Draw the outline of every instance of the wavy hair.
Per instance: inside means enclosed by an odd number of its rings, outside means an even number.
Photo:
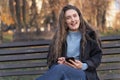
[[[76,7],[72,5],[67,5],[65,6],[64,6],[60,13],[58,21],[57,29],[53,38],[53,40],[50,46],[48,56],[48,65],[52,65],[51,64],[56,62],[59,56],[60,57],[62,53],[62,44],[66,41],[66,37],[68,32],[68,27],[65,22],[65,12],[70,9],[72,9],[76,11],[77,11],[78,14],[80,18],[79,32],[80,31],[82,36],[82,40],[81,47],[84,55],[85,44],[87,43],[87,39],[90,37],[86,35],[87,33],[87,31],[91,31],[95,32],[88,23],[84,20],[82,15],[79,9]],[[95,35],[95,40],[97,40],[98,41],[96,33],[95,33],[94,37]]]

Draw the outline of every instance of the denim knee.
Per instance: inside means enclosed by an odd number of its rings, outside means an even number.
[[[62,71],[66,69],[67,67],[68,66],[63,64],[59,64],[57,65],[56,65],[53,67],[54,69]]]

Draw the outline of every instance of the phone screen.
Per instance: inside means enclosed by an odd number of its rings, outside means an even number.
[[[68,60],[72,60],[75,61],[74,57],[67,57],[66,60],[67,62],[72,63]]]

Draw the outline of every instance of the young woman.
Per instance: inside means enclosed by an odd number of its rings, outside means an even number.
[[[97,77],[96,69],[99,65],[101,62],[101,58],[102,52],[100,44],[100,41],[96,33],[91,27],[83,18],[81,13],[79,9],[74,6],[70,5],[66,5],[61,11],[58,22],[58,28],[56,32],[52,42],[50,46],[48,57],[48,61],[49,69],[44,75],[36,79],[37,80],[99,80],[98,75]],[[75,60],[70,59],[69,61],[65,58],[69,58],[70,57],[74,57]]]

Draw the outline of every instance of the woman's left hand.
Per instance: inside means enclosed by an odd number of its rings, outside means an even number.
[[[78,60],[72,61],[74,60],[70,60],[71,63],[70,63],[66,61],[64,64],[65,64],[77,69],[81,69],[82,68],[82,64],[84,64],[80,61]]]

